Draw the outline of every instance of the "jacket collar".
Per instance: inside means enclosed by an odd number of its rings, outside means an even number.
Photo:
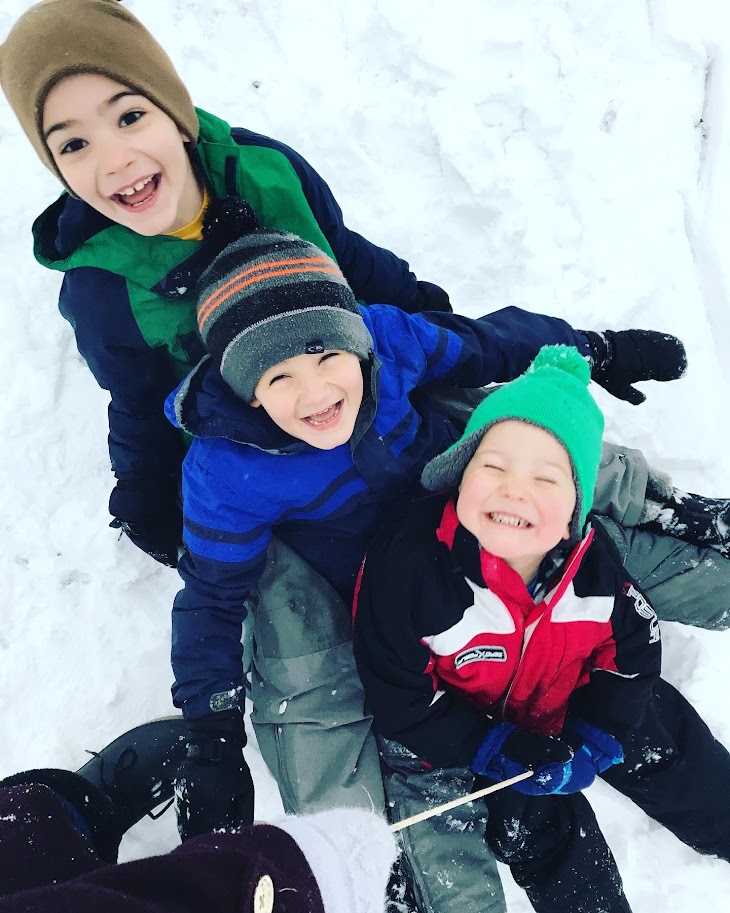
[[[479,586],[489,588],[504,601],[517,602],[526,615],[533,609],[536,603],[544,603],[546,608],[551,609],[560,599],[578,572],[581,562],[593,539],[594,531],[589,525],[583,539],[575,545],[558,545],[546,555],[538,572],[537,598],[533,599],[520,575],[503,560],[481,548],[475,536],[460,524],[456,511],[455,495],[446,502],[437,532],[437,539],[444,544],[449,551],[458,571]]]

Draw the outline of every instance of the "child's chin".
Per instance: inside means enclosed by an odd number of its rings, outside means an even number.
[[[313,435],[308,441],[309,444],[317,449],[325,451],[333,450],[334,449],[349,441],[351,435],[347,435],[343,437],[339,435],[333,436],[326,441],[324,435],[320,439]]]
[[[340,423],[338,427],[329,432],[321,432],[313,431],[307,434],[305,441],[317,449],[326,451],[334,449],[346,443],[351,439],[354,429],[354,422],[346,422],[344,426]]]

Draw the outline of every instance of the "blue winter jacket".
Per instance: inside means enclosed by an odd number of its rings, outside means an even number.
[[[195,437],[183,464],[184,540],[187,550],[178,567],[185,585],[175,599],[172,620],[173,699],[189,720],[209,713],[242,692],[241,626],[245,615],[244,602],[262,574],[272,533],[288,544],[351,603],[357,572],[368,544],[384,514],[415,493],[422,468],[428,460],[454,442],[461,432],[423,390],[434,382],[466,388],[507,381],[524,372],[543,344],[572,344],[588,355],[587,340],[562,320],[508,308],[475,320],[452,314],[433,312],[413,315],[385,304],[360,309],[374,342],[374,353],[365,370],[365,394],[351,441],[332,450],[319,450],[285,433],[273,423],[263,409],[251,407],[233,395],[210,358],[205,359],[167,400],[166,410],[169,420]]]

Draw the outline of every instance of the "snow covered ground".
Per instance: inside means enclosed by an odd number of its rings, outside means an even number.
[[[409,0],[249,0],[129,0],[128,4],[164,43],[199,104],[235,123],[280,138],[298,149],[328,180],[352,227],[408,259],[419,276],[443,284],[459,311],[475,316],[510,303],[564,317],[580,328],[645,326],[677,333],[686,343],[691,364],[686,380],[645,386],[649,402],[634,408],[598,393],[611,439],[637,446],[688,490],[730,496],[730,433],[725,416],[730,382],[730,269],[726,249],[730,232],[730,130],[728,125],[730,16],[721,0],[463,0],[432,4]],[[57,193],[56,181],[39,165],[6,104],[0,102],[0,156],[6,191],[0,218],[0,333],[5,341],[4,391],[0,401],[0,577],[6,582],[0,627],[1,776],[34,765],[80,766],[85,748],[98,748],[127,727],[170,711],[169,615],[178,575],[155,564],[109,530],[106,504],[110,483],[105,436],[106,401],[76,351],[70,327],[58,316],[55,302],[59,276],[38,268],[31,255],[30,222]],[[635,913],[683,913],[688,909],[730,910],[730,871],[727,864],[699,857],[601,783],[589,792],[619,863]],[[718,736],[730,745],[727,695],[730,691],[729,635],[666,625],[664,673],[696,704]],[[168,849],[176,842],[171,814],[139,825],[124,843],[125,858]],[[278,796],[258,757],[249,753],[259,786],[256,815],[265,817],[279,810]],[[4,0],[0,16],[3,37],[29,0]],[[522,893],[508,884],[510,913],[530,909]]]

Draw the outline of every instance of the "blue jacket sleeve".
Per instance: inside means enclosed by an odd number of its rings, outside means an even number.
[[[112,394],[109,409],[109,451],[113,470],[119,479],[150,479],[179,472],[183,449],[180,435],[165,418],[163,409],[165,397],[176,385],[167,351],[161,348],[150,348],[142,337],[131,312],[124,278],[99,269],[85,267],[71,270],[65,274],[59,298],[59,310],[73,327],[79,352],[86,361],[98,384]]]
[[[239,128],[233,128],[232,137],[241,145],[261,145],[278,150],[285,155],[298,175],[304,193],[315,217],[332,250],[339,265],[357,297],[366,303],[387,302],[407,312],[421,311],[423,304],[416,278],[406,262],[387,249],[377,246],[345,225],[341,209],[327,183],[299,153],[279,141]]]
[[[245,602],[265,568],[267,548],[271,538],[271,522],[267,515],[268,501],[240,485],[243,472],[228,452],[227,444],[215,438],[194,441],[183,466],[184,541],[186,550],[177,567],[185,585],[175,598],[172,616],[172,662],[174,675],[173,700],[188,720],[243,704],[242,625],[246,615]]]
[[[392,362],[401,374],[409,370],[414,372],[412,387],[440,383],[467,388],[512,380],[525,371],[542,346],[550,344],[564,344],[577,347],[582,355],[588,355],[588,342],[585,336],[561,319],[532,313],[513,307],[505,308],[477,319],[441,312],[406,314],[396,308],[384,306],[362,309],[363,317],[375,340],[377,353],[382,360]]]

